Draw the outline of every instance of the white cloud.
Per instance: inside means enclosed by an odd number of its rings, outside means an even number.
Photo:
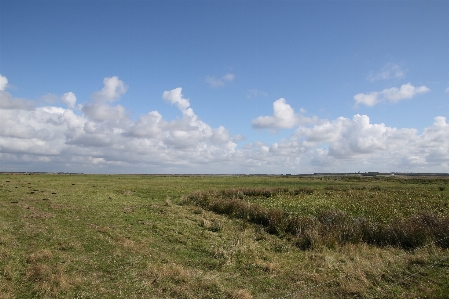
[[[345,125],[349,120],[343,117],[340,117],[335,120],[331,122],[326,120],[312,127],[306,127],[300,126],[295,132],[294,136],[299,138],[303,138],[302,145],[306,147],[310,148],[318,146],[323,143],[328,143],[335,142],[341,134],[341,131],[344,129]]]
[[[3,77],[0,73],[0,91],[4,91],[8,83],[8,79],[4,76]]]
[[[57,94],[51,93],[44,94],[43,96],[39,97],[39,100],[37,101],[38,105],[41,104],[46,104],[55,105],[60,102],[66,104],[68,108],[73,109],[75,108],[76,100],[77,100],[75,94],[72,92],[68,92],[61,95],[63,96],[58,96]]]
[[[34,102],[33,102],[29,100],[18,98],[13,98],[9,93],[4,91],[0,91],[0,109],[21,110],[34,110],[35,108]]]
[[[184,98],[182,94],[182,88],[177,88],[170,91],[165,91],[163,94],[163,99],[168,102],[176,105],[183,114],[183,118],[169,122],[161,122],[161,128],[164,132],[164,142],[169,145],[179,149],[192,147],[202,143],[211,144],[226,144],[227,147],[232,149],[237,145],[232,142],[229,132],[222,126],[216,129],[212,129],[209,125],[203,122],[194,112],[190,105],[189,100]]]
[[[381,71],[375,74],[371,72],[368,77],[367,79],[370,81],[374,82],[380,80],[386,80],[396,78],[401,78],[405,77],[405,72],[399,65],[390,63],[387,63],[381,70]]]
[[[221,77],[222,78],[217,79],[213,77],[209,76],[207,76],[205,82],[209,84],[211,87],[215,88],[224,86],[226,83],[227,82],[231,82],[234,80],[235,76],[234,74],[228,73]]]
[[[104,78],[103,82],[104,86],[101,90],[96,92],[92,94],[92,99],[96,101],[113,101],[117,100],[120,96],[126,92],[128,88],[128,86],[124,84],[124,82],[120,80],[117,76],[112,76],[114,77],[108,77]]]
[[[130,136],[136,137],[159,138],[162,131],[161,127],[165,127],[162,124],[163,121],[162,116],[158,111],[152,111],[147,114],[140,116],[137,120],[128,130],[126,134]]]
[[[126,86],[115,76],[115,80],[104,79],[104,88],[100,91],[93,93],[91,101],[82,105],[81,115],[75,114],[71,109],[49,106],[38,108],[34,111],[1,110],[2,118],[0,122],[0,159],[12,159],[11,155],[15,155],[13,160],[22,160],[31,156],[46,156],[47,163],[58,165],[62,160],[66,164],[72,164],[88,172],[95,163],[97,171],[100,166],[106,171],[112,167],[131,166],[138,167],[159,166],[158,171],[170,171],[171,167],[178,172],[194,172],[195,166],[218,162],[231,164],[236,145],[225,127],[212,128],[201,120],[193,111],[188,100],[183,97],[181,87],[163,93],[163,99],[169,103],[175,104],[182,113],[182,118],[171,121],[165,120],[159,112],[155,111],[142,115],[135,121],[129,118],[129,114],[123,106],[119,105],[112,106],[111,99],[118,100],[119,96],[126,91],[119,86]],[[73,107],[77,101],[73,93],[67,93],[60,100]],[[35,163],[44,163],[43,159],[34,158]]]
[[[228,130],[224,127],[212,128],[201,120],[190,107],[189,101],[183,98],[180,88],[162,93],[164,100],[177,106],[183,114],[182,118],[170,122],[165,120],[159,112],[153,111],[143,115],[134,121],[129,118],[125,108],[119,105],[113,106],[102,100],[98,101],[95,97],[82,107],[82,115],[76,115],[72,110],[50,106],[38,108],[34,111],[25,111],[1,110],[2,118],[0,122],[0,160],[22,160],[32,156],[47,156],[47,162],[62,168],[59,163],[73,164],[72,169],[80,168],[83,172],[96,171],[102,166],[105,172],[114,167],[124,166],[137,168],[146,166],[143,172],[152,172],[157,166],[157,172],[164,172],[174,168],[178,172],[195,172],[195,167],[216,161],[231,164],[236,145],[232,140]],[[38,164],[45,161],[37,158],[33,160]],[[96,163],[95,169],[90,167]]]
[[[82,107],[83,113],[89,118],[96,121],[104,121],[108,120],[113,121],[126,119],[127,115],[126,110],[122,105],[111,106],[106,103],[100,103],[90,102],[86,104]]]
[[[170,91],[165,91],[163,94],[163,99],[169,103],[177,105],[178,108],[182,111],[186,110],[190,105],[189,101],[188,99],[184,99],[182,93],[182,88],[179,87]]]
[[[372,106],[376,105],[379,101],[379,93],[377,92],[371,92],[367,94],[360,93],[354,96],[354,100],[356,101],[356,105],[357,107],[360,103],[361,104],[368,106]]]
[[[425,93],[429,91],[430,89],[423,85],[424,86],[415,87],[409,83],[408,83],[401,86],[400,89],[394,87],[389,89],[384,89],[382,92],[383,96],[388,100],[392,102],[397,102],[404,99],[409,99],[418,94]]]
[[[273,104],[274,115],[255,119],[256,124],[271,128],[298,127],[291,137],[268,143],[260,141],[236,144],[246,139],[239,133],[233,137],[225,126],[214,128],[201,120],[191,107],[188,99],[184,98],[181,87],[162,93],[163,100],[179,109],[182,116],[169,122],[156,110],[141,115],[136,119],[131,119],[124,106],[114,105],[109,100],[93,98],[76,112],[71,109],[49,105],[28,110],[24,109],[32,101],[13,99],[6,91],[0,91],[8,96],[8,101],[0,101],[0,162],[4,171],[40,171],[166,173],[297,173],[335,171],[420,171],[449,172],[449,123],[445,117],[440,116],[420,134],[413,128],[395,128],[382,124],[372,123],[367,115],[357,115],[351,118],[340,117],[333,120],[308,119],[308,122],[281,98]],[[67,97],[64,101],[69,106],[77,102]],[[117,93],[107,99],[117,98]]]
[[[340,134],[329,144],[329,155],[338,158],[346,158],[358,155],[368,155],[389,150],[398,150],[409,141],[406,137],[412,137],[415,132],[405,129],[399,130],[385,126],[384,124],[371,124],[367,115],[355,115],[351,121],[345,120],[339,123],[343,126],[339,131]]]
[[[449,87],[447,87],[445,91],[447,93],[449,93]]]
[[[288,128],[292,128],[298,125],[311,124],[315,123],[317,119],[315,118],[310,118],[306,117],[301,114],[297,114],[292,107],[288,104],[284,98],[280,98],[273,103],[273,116],[260,116],[252,120],[253,127],[259,129],[264,128],[275,129]]]
[[[297,115],[295,115],[294,109],[288,104],[284,98],[280,98],[273,103],[273,107],[274,115],[272,116],[260,116],[252,122],[253,126],[257,128],[291,128],[297,125]]]
[[[416,130],[406,129],[399,130],[395,128],[388,127],[383,124],[371,124],[368,116],[356,114],[352,120],[342,117],[332,121],[325,121],[310,128],[301,127],[295,132],[295,136],[302,140],[302,144],[308,147],[316,147],[324,143],[329,144],[329,155],[338,158],[346,158],[358,155],[370,154],[379,151],[383,151],[389,149],[399,149],[406,142],[416,134]]]
[[[435,120],[432,126],[426,128],[422,134],[423,138],[421,141],[420,146],[423,148],[437,148],[441,147],[449,149],[449,125],[446,121],[446,117],[439,116],[434,119]]]
[[[68,107],[72,109],[75,107],[76,99],[77,101],[75,94],[73,92],[69,92],[64,94],[61,96],[61,101],[66,104],[67,104]]]
[[[385,89],[380,92],[371,92],[366,94],[360,93],[354,96],[355,104],[357,106],[361,104],[368,106],[373,106],[383,101],[387,100],[394,103],[406,99],[410,99],[416,95],[425,93],[431,90],[424,85],[417,87],[414,86],[409,83],[403,85],[399,88],[393,87],[394,88]]]
[[[103,82],[104,86],[102,90],[94,92],[91,96],[92,100],[82,106],[81,111],[90,119],[96,121],[121,121],[126,120],[127,116],[128,116],[125,108],[122,105],[110,106],[108,102],[116,101],[127,91],[128,87],[116,76],[104,78]],[[65,94],[65,100],[76,101],[73,94]]]
[[[419,135],[417,129],[407,128],[400,129],[389,127],[384,124],[371,124],[368,115],[355,115],[352,120],[341,117],[333,121],[324,121],[310,128],[302,127],[298,128],[292,138],[300,142],[300,147],[309,148],[308,152],[311,163],[317,166],[326,167],[330,165],[337,166],[339,172],[346,168],[352,171],[362,166],[383,171],[391,171],[409,169],[420,171],[432,169],[436,171],[448,171],[449,159],[449,125],[444,117],[436,117],[433,125],[427,128]],[[342,165],[341,161],[345,161]]]

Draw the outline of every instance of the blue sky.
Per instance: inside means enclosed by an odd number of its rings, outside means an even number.
[[[92,173],[307,173],[332,171],[382,171],[449,172],[449,20],[449,1],[99,1],[2,1],[0,5],[0,164],[3,171],[68,171]]]

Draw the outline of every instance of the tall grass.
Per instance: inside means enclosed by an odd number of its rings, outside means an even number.
[[[217,191],[196,191],[185,198],[186,203],[191,203],[204,209],[244,220],[264,227],[266,231],[272,234],[293,236],[298,248],[307,249],[322,245],[332,247],[349,243],[364,243],[379,246],[394,246],[406,249],[413,249],[433,241],[442,248],[449,248],[449,217],[430,213],[422,213],[407,217],[398,216],[389,217],[390,221],[381,221],[368,216],[360,216],[352,215],[343,210],[335,209],[320,209],[313,215],[306,216],[284,211],[279,208],[269,208],[257,203],[244,200],[245,196],[256,197],[268,197],[285,194],[294,195],[301,193],[311,194],[314,190],[309,188],[295,189],[291,190],[287,188],[248,188],[244,189],[232,189]]]

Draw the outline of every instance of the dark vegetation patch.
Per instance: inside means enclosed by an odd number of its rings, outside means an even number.
[[[432,242],[443,248],[449,248],[449,220],[447,216],[429,213],[421,213],[407,217],[390,217],[389,221],[377,221],[368,216],[360,216],[352,215],[344,210],[334,209],[321,209],[311,215],[298,215],[294,213],[287,212],[280,208],[267,208],[260,204],[246,200],[246,197],[267,198],[275,196],[306,194],[312,194],[314,189],[308,188],[293,189],[283,188],[247,188],[245,189],[238,189],[199,191],[192,193],[185,198],[186,202],[216,213],[226,215],[260,225],[269,233],[281,236],[287,235],[295,237],[294,241],[300,249],[308,249],[322,245],[330,247],[341,246],[348,243],[363,243],[379,246],[394,246],[406,249],[413,249]],[[370,190],[381,191],[381,187],[373,186]]]

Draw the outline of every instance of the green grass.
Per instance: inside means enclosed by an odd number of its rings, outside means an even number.
[[[447,198],[440,193],[418,190],[385,189],[378,186],[367,188],[354,186],[344,187],[327,186],[323,189],[303,188],[244,188],[221,190],[198,191],[187,196],[186,202],[217,213],[227,215],[263,226],[267,232],[281,236],[285,234],[293,235],[300,248],[307,249],[322,245],[331,246],[362,242],[380,246],[399,246],[405,249],[413,249],[432,242],[443,248],[449,248],[449,238],[446,238],[449,227],[449,208]]]
[[[0,298],[281,298],[385,298],[447,298],[449,293],[449,250],[427,235],[421,244],[406,249],[399,244],[378,244],[366,242],[316,242],[310,247],[298,246],[298,234],[270,231],[269,227],[231,213],[219,213],[205,205],[196,205],[190,198],[207,191],[211,201],[220,200],[224,203],[232,200],[268,211],[279,211],[281,216],[302,217],[318,223],[322,213],[340,211],[348,219],[362,218],[386,225],[424,215],[432,215],[433,219],[445,219],[449,213],[449,180],[438,178],[326,178],[322,179],[287,177],[203,177],[92,175],[0,175]],[[256,195],[259,190],[278,191],[271,194]],[[240,195],[245,190],[254,191],[253,195]]]

